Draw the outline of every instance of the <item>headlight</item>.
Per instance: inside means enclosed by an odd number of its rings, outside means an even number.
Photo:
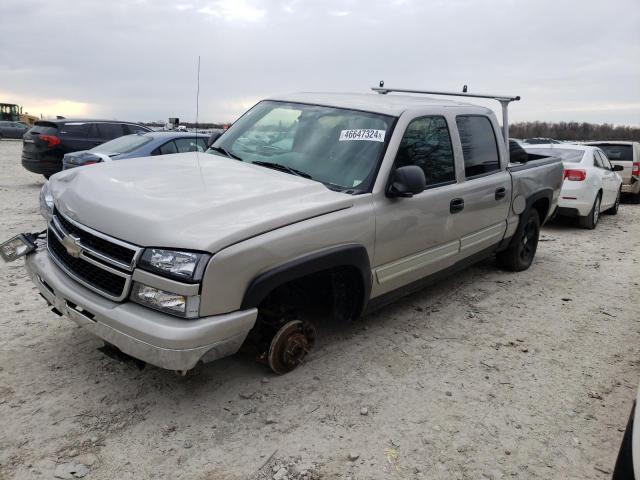
[[[39,197],[40,211],[41,215],[48,221],[52,220],[54,206],[53,197],[50,191],[50,186],[49,181],[46,181],[41,189]]]
[[[190,296],[186,296],[166,291],[137,282],[134,282],[131,294],[130,299],[135,302],[151,308],[171,314],[189,318],[194,318],[198,316],[199,310],[199,302],[200,298],[198,295]]]
[[[178,280],[190,282],[196,282],[201,280],[205,268],[210,256],[210,254],[168,250],[152,248],[148,248],[144,252],[138,264],[142,269],[160,274]]]

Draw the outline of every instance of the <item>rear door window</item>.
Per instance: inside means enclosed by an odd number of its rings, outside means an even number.
[[[465,174],[466,178],[470,178],[498,171],[500,170],[500,161],[495,133],[491,122],[488,117],[478,115],[456,116],[456,121],[462,145],[465,168]]]
[[[174,142],[175,141],[169,141],[158,148],[157,150],[159,155],[171,154],[178,153],[178,151]]]
[[[196,138],[180,138],[175,140],[176,145],[178,153],[195,152],[204,152],[205,149],[201,147],[198,143]]]
[[[110,140],[121,136],[125,134],[122,124],[112,123],[98,123],[97,125],[98,135],[101,139],[106,140]]]
[[[85,138],[88,136],[89,128],[89,123],[71,122],[63,125],[61,129],[61,133],[70,136],[78,138]]]

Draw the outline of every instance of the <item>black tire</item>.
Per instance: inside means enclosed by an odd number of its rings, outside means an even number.
[[[637,194],[632,194],[628,196],[629,203],[634,204],[640,204],[640,193],[635,193]]]
[[[497,254],[498,265],[503,268],[510,271],[522,271],[528,269],[532,263],[536,252],[540,231],[540,218],[537,209],[530,209],[521,216],[522,227],[518,229],[508,248]]]
[[[595,229],[599,219],[600,215],[601,194],[599,192],[595,199],[591,210],[587,216],[582,216],[578,217],[579,226],[586,229]]]
[[[611,215],[616,215],[618,212],[619,207],[621,198],[621,191],[619,190],[617,195],[616,200],[613,206],[604,212],[605,213]]]
[[[612,480],[625,480],[634,479],[633,462],[632,443],[634,416],[636,406],[634,402],[627,424],[612,476]]]

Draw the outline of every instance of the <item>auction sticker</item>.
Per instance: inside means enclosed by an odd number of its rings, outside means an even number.
[[[367,129],[351,129],[349,130],[342,130],[340,134],[339,141],[371,141],[384,142],[386,132],[385,130]]]

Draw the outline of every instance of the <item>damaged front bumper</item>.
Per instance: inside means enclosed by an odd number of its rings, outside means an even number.
[[[67,316],[76,323],[128,355],[165,369],[186,371],[192,368],[200,361],[207,362],[233,354],[239,349],[255,322],[257,315],[257,308],[195,319],[181,319],[129,302],[120,303],[109,300],[82,286],[67,275],[53,262],[45,248],[40,248],[25,257],[25,265],[33,281],[46,301],[61,314]]]

